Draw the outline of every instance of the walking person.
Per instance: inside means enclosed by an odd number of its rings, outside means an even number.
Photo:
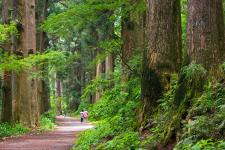
[[[88,111],[83,111],[83,116],[86,123],[87,123],[88,117]]]
[[[83,109],[80,113],[80,117],[81,125],[83,123],[84,119],[84,114],[83,116],[84,111]]]

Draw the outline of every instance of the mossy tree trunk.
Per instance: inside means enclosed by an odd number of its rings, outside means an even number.
[[[63,83],[61,77],[59,73],[56,74],[55,86],[56,90],[55,88],[56,92],[56,106],[58,115],[62,115],[62,105],[63,91]]]
[[[77,61],[77,65],[74,66],[72,76],[74,77],[70,77],[74,80],[74,84],[71,88],[71,92],[73,88],[76,93],[75,92],[75,96],[72,96],[73,99],[71,101],[71,110],[77,110],[79,106],[80,102],[80,98],[82,94],[82,86],[83,82],[82,77],[84,71],[84,67],[83,64],[84,66],[83,62],[84,63],[82,59],[78,59]],[[82,53],[81,50],[81,41],[79,41],[79,43],[76,49],[77,52],[81,54]]]
[[[121,29],[122,43],[121,54],[122,60],[123,82],[125,82],[130,79],[129,78],[132,73],[137,75],[137,71],[130,67],[129,62],[132,59],[133,55],[139,54],[143,53],[143,52],[145,48],[145,20],[144,7],[143,10],[136,11],[141,3],[143,3],[143,0],[129,0],[130,4],[124,7],[124,14],[122,14],[122,31]]]
[[[147,47],[144,53],[143,67],[142,86],[142,98],[144,105],[143,112],[147,115],[142,117],[146,117],[152,113],[154,108],[157,104],[157,100],[162,96],[162,91],[169,89],[171,74],[176,72],[180,69],[181,59],[181,27],[180,4],[180,0],[149,0],[147,1],[146,33],[146,43]]]
[[[114,70],[114,56],[112,52],[105,58],[105,73],[110,76],[113,72]],[[106,25],[106,29],[108,32],[108,36],[107,34],[106,40],[112,40],[114,37],[114,23],[110,21],[108,21],[108,24]]]
[[[112,11],[106,10],[105,9],[104,16],[103,14],[99,21],[100,22],[101,22],[97,27],[98,31],[95,33],[97,33],[96,40],[97,38],[96,49],[97,55],[102,53],[103,51],[104,50],[100,47],[98,45],[100,41],[107,42],[113,38],[114,32],[114,25],[112,21],[108,18],[112,15]],[[101,78],[102,74],[106,73],[107,74],[112,73],[113,69],[113,56],[111,52],[107,57],[106,55],[106,59],[102,60],[97,60],[96,69],[96,79]],[[102,90],[101,88],[97,88],[95,97],[95,101],[97,101],[101,98]]]
[[[16,91],[14,91],[16,96],[14,97],[17,104],[16,103],[18,109],[14,112],[16,113],[18,117],[16,121],[18,121],[22,123],[27,126],[32,126],[30,127],[37,126],[39,123],[40,112],[39,114],[38,92],[37,79],[30,79],[31,72],[35,71],[36,69],[37,68],[32,68],[32,69],[21,72],[16,80],[17,85]],[[26,57],[30,54],[35,54],[36,52],[36,30],[35,9],[35,0],[19,0],[17,4],[18,8],[18,11],[21,12],[20,21],[22,27],[21,28],[17,51],[22,55],[20,56]]]
[[[182,119],[183,119],[187,117],[188,111],[191,106],[194,102],[193,101],[200,97],[202,94],[204,90],[205,85],[207,82],[207,72],[202,66],[195,64],[189,64],[191,65],[184,67],[179,76],[179,78],[176,89],[175,90],[173,100],[173,104],[171,107],[171,113],[170,111],[171,118],[167,123],[165,126],[163,136],[161,143],[164,147],[165,146],[171,141],[175,141],[176,139],[180,138],[179,132],[183,132],[181,130],[182,123],[181,125]]]
[[[218,66],[225,61],[225,45],[224,30],[224,26],[223,7],[222,0],[189,0],[188,3],[187,37],[187,43],[188,55],[191,61],[196,63],[201,64],[209,71],[209,74],[217,78],[221,75],[221,71]]]
[[[43,53],[46,49],[48,45],[48,43],[47,34],[39,29],[39,28],[41,24],[47,17],[47,12],[49,0],[43,0],[41,1],[35,0],[36,6],[36,21],[37,27],[36,27],[38,32],[36,34],[36,39],[37,51]],[[38,82],[38,94],[40,109],[40,113],[42,114],[50,109],[50,100],[49,102],[50,97],[50,93],[48,85],[48,81],[47,77],[45,77],[44,73],[43,73],[44,79],[39,79]],[[47,72],[47,66],[43,66],[45,67],[39,68],[39,69],[43,70],[43,72]]]
[[[10,71],[6,71],[3,73],[2,94],[3,92],[2,103],[2,110],[1,121],[6,122],[12,122],[12,72]],[[9,24],[11,19],[10,20],[11,16],[12,4],[12,0],[3,0],[2,5],[3,5],[2,10],[2,22],[5,24]],[[3,47],[4,47],[4,50],[10,53],[11,53],[11,49],[10,42],[11,44],[11,39],[9,39]]]

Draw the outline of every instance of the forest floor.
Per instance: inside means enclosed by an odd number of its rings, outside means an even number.
[[[90,124],[86,123],[81,124],[79,120],[79,119],[72,118],[70,117],[58,116],[56,119],[56,123],[57,125],[54,131],[38,134],[30,134],[12,138],[8,138],[0,143],[0,150],[69,150],[74,144],[74,142],[81,131],[94,127]]]

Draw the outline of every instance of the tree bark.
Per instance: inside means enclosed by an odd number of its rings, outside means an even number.
[[[10,122],[11,124],[12,120],[12,81],[11,83],[12,76],[11,78],[12,73],[10,72],[4,72],[3,83],[3,89],[2,110],[1,121],[4,122]]]
[[[98,61],[97,65],[96,66],[96,74],[95,78],[98,79],[100,78],[102,74],[103,66],[101,61]],[[95,102],[96,102],[100,99],[101,95],[101,92],[99,88],[97,88],[96,91],[95,98]]]
[[[133,68],[130,68],[129,63],[129,62],[136,53],[140,54],[141,52],[142,54],[145,48],[145,19],[144,10],[140,12],[135,12],[135,10],[129,10],[127,14],[126,12],[122,18],[122,28],[121,32],[122,38],[122,49],[121,51],[122,57],[123,81],[125,82],[128,80],[131,73],[137,73],[135,72],[134,72]],[[131,4],[134,6],[143,1],[141,0],[130,0],[130,4]]]
[[[27,126],[32,126],[30,127],[38,126],[40,114],[39,113],[38,92],[37,79],[30,79],[30,72],[37,70],[34,67],[33,69],[24,71],[18,75],[18,91],[17,95],[18,111],[19,121],[20,122]],[[23,55],[21,56],[26,57],[30,54],[35,54],[36,52],[36,29],[35,8],[35,0],[19,0],[18,3],[18,11],[21,12],[20,20],[21,22],[22,28],[20,32],[19,42],[18,47],[18,51]]]
[[[113,53],[112,53],[108,54],[108,55],[105,60],[105,71],[106,75],[110,75],[109,76],[113,73],[114,69],[114,58]],[[109,20],[107,26],[106,24],[106,29],[108,32],[107,37],[105,39],[109,40],[109,41],[113,39],[114,35],[114,23],[110,21]],[[110,10],[108,14],[110,17],[111,13]]]
[[[224,26],[223,7],[222,0],[188,0],[188,9],[187,40],[187,44],[188,54],[190,61],[195,63],[202,64],[209,72],[209,74],[217,78],[221,75],[221,71],[218,66],[225,61],[225,45],[224,30]]]
[[[59,76],[60,75],[56,74],[56,84],[55,82],[56,86],[55,84],[56,92],[56,101],[57,113],[60,115],[62,115],[62,102],[63,90],[63,86],[62,81]]]
[[[3,73],[2,94],[3,92],[2,103],[2,110],[1,121],[4,122],[12,122],[12,72],[10,71],[6,71]],[[3,0],[2,16],[2,20],[3,24],[9,24],[11,19],[11,11],[13,6],[12,4],[12,0]],[[3,46],[6,51],[10,53],[11,51],[11,39],[8,39],[4,46]]]
[[[106,68],[105,66],[106,75],[107,74],[109,75],[113,73],[114,65],[114,59],[112,54],[110,54],[106,57],[105,64]]]
[[[48,45],[48,43],[47,34],[39,29],[39,28],[41,24],[47,17],[48,0],[44,0],[40,1],[36,0],[36,20],[37,28],[36,39],[37,51],[43,53],[46,49]],[[50,93],[48,85],[48,79],[43,73],[43,77],[46,79],[42,79],[38,80],[38,94],[40,109],[40,113],[42,114],[46,112],[50,109],[50,100],[49,102],[50,97]],[[45,66],[41,68],[40,69],[45,71],[47,67]]]
[[[132,32],[134,32],[133,30],[134,26],[133,28],[133,23],[131,19],[130,20],[130,16],[127,16],[123,18],[122,23],[122,28],[121,32],[123,44],[122,45],[122,59],[123,73],[124,77],[123,75],[123,80],[124,82],[128,80],[129,69],[127,65],[127,64],[131,58],[133,49],[134,47],[134,43],[135,41],[133,40],[133,36]]]
[[[142,90],[142,99],[144,103],[144,110],[145,114],[152,114],[153,109],[156,105],[157,100],[159,99],[162,94],[163,90],[168,90],[170,83],[170,78],[171,74],[178,71],[180,67],[181,61],[181,27],[180,4],[180,0],[147,0],[147,13],[146,24],[147,28],[146,31],[147,49],[145,50],[143,62]]]

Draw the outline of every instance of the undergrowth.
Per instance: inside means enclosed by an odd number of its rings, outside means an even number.
[[[54,114],[50,113],[47,113],[41,116],[40,124],[40,127],[37,129],[42,132],[45,131],[51,130],[54,129],[55,125],[55,118]]]
[[[216,82],[208,80],[206,71],[201,65],[191,64],[183,68],[179,76],[173,75],[171,79],[171,87],[158,101],[158,106],[152,116],[149,116],[149,120],[151,125],[144,134],[140,134],[139,130],[140,126],[138,122],[138,110],[141,106],[139,102],[141,98],[140,93],[139,78],[131,78],[126,84],[120,82],[115,76],[113,87],[107,86],[109,84],[105,81],[97,81],[105,84],[101,85],[105,90],[102,89],[102,97],[97,103],[88,106],[83,100],[80,107],[84,107],[89,110],[91,120],[98,121],[98,124],[92,129],[82,132],[73,150],[104,149],[110,150],[135,149],[148,149],[153,150],[162,148],[166,149],[172,146],[176,150],[187,150],[216,149],[220,150],[225,149],[225,110],[225,84],[223,80]],[[95,85],[90,85],[89,90],[95,87]]]
[[[0,138],[12,136],[16,136],[19,135],[24,134],[30,131],[31,130],[27,128],[18,123],[17,123],[14,125],[12,125],[8,123],[1,123],[0,126]]]
[[[92,129],[86,131],[81,134],[73,150],[100,149],[109,149],[113,150],[128,149],[134,149],[140,147],[139,133],[137,132],[138,126],[137,117],[137,111],[140,106],[139,102],[140,96],[140,91],[139,78],[132,78],[131,82],[124,83],[120,82],[121,80],[121,74],[115,74],[119,72],[115,72],[113,79],[108,80],[105,78],[95,80],[97,81],[92,81],[92,84],[88,86],[84,94],[88,95],[88,91],[93,91],[101,82],[101,87],[97,87],[102,91],[102,95],[99,101],[92,105],[87,105],[84,100],[80,106],[79,110],[83,108],[87,108],[89,112],[90,116],[90,120],[98,122],[96,126]],[[112,81],[114,84],[112,87]],[[85,96],[83,94],[83,99]]]
[[[205,78],[206,71],[199,65],[194,64],[190,64],[189,66],[183,68],[183,77],[181,72],[180,78],[184,81],[186,78],[185,85],[185,89],[184,87],[180,93],[179,87],[180,89],[182,83],[179,78],[172,81],[172,88],[168,92],[164,93],[163,97],[159,100],[159,104],[156,112],[151,118],[153,126],[149,130],[149,134],[142,143],[142,147],[149,149],[156,149],[159,147],[165,147],[176,144],[174,148],[176,150],[216,149],[220,150],[225,149],[225,119],[225,82],[216,82],[218,83],[208,81]],[[176,95],[182,93],[183,97],[176,96]],[[169,137],[168,141],[164,140]],[[170,136],[167,134],[170,133]]]

